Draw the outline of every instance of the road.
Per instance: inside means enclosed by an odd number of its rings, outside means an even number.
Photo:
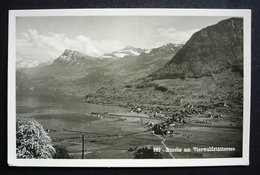
[[[154,132],[152,132],[153,134],[154,135],[160,138],[161,139],[163,140],[161,142],[165,148],[165,150],[168,150],[169,149],[164,142],[166,141],[166,139],[158,135],[154,134]],[[171,152],[168,152],[171,156],[174,160],[175,158],[172,154]]]

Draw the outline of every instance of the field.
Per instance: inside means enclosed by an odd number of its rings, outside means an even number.
[[[131,147],[141,147],[145,146],[149,147],[160,148],[164,158],[172,158],[170,154],[166,150],[162,143],[163,139],[165,144],[168,148],[174,149],[179,148],[183,150],[180,152],[172,152],[173,158],[202,158],[225,157],[242,157],[242,129],[229,127],[228,124],[224,125],[222,120],[218,126],[216,121],[214,125],[205,125],[187,124],[183,126],[171,126],[168,130],[174,130],[174,133],[170,135],[157,135],[153,134],[151,128],[145,123],[150,122],[158,123],[162,122],[163,118],[149,118],[149,116],[141,113],[140,114],[134,113],[126,113],[99,115],[89,115],[83,114],[79,115],[54,115],[42,116],[40,115],[33,117],[43,125],[45,129],[49,129],[49,136],[54,140],[54,144],[59,144],[66,147],[74,159],[81,158],[82,140],[82,134],[84,134],[85,142],[85,151],[84,158],[89,159],[129,159],[133,158],[133,152],[127,150]],[[193,147],[205,148],[210,147],[235,147],[235,151],[227,152],[194,152]],[[191,148],[191,152],[183,152],[186,148]]]

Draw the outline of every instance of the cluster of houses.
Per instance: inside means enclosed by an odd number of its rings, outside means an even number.
[[[223,115],[219,114],[215,115],[209,114],[205,114],[205,112],[209,109],[214,108],[214,106],[196,105],[198,106],[187,104],[181,109],[179,109],[173,112],[171,109],[167,108],[153,108],[145,107],[145,108],[140,106],[132,108],[133,112],[134,111],[138,110],[140,112],[144,111],[149,110],[153,113],[155,111],[161,113],[159,114],[164,114],[165,122],[159,123],[155,123],[149,122],[145,123],[153,130],[155,134],[166,135],[177,134],[170,128],[183,127],[184,127],[184,124],[192,123],[207,124],[212,124],[212,122],[215,122],[223,120]],[[223,107],[227,106],[226,103],[221,104]],[[196,119],[192,117],[196,115]],[[187,137],[191,137],[189,134]]]
[[[138,105],[140,106],[134,106],[130,107],[130,111],[129,112],[143,113],[153,117],[159,116],[163,114],[166,116],[164,117],[181,116],[182,118],[184,117],[188,117],[192,115],[200,115],[204,114],[204,112],[217,106],[221,106],[226,107],[228,106],[225,101],[225,103],[219,103],[215,105],[200,105],[202,104],[196,105],[187,104],[181,109],[176,109],[168,107],[152,106],[144,106]]]
[[[171,124],[163,123],[159,123],[155,124],[151,122],[147,122],[147,124],[152,130],[154,134],[162,135],[167,136],[180,135],[188,138],[192,138],[193,136],[192,134],[188,133],[183,133],[179,131],[175,131],[170,127],[173,126],[177,127],[179,126],[173,123]]]
[[[170,108],[166,107],[152,106],[133,106],[131,107],[129,112],[136,112],[137,114],[142,113],[147,115],[151,118],[161,117],[165,117],[167,114],[171,112]]]
[[[212,122],[222,121],[221,115],[217,115],[213,117],[211,114],[208,118],[201,118],[203,119],[197,118],[189,118],[182,116],[184,115],[179,115],[179,113],[175,113],[177,114],[172,114],[172,116],[171,118],[167,118],[165,122],[155,124],[151,122],[147,122],[146,124],[155,131],[155,134],[159,133],[157,134],[166,135],[171,134],[171,132],[169,133],[168,131],[170,127],[178,128],[179,127],[184,127],[184,124],[192,123],[205,124],[212,124]]]
[[[207,124],[212,124],[213,120],[211,119],[189,119],[185,120],[185,123],[192,123]]]
[[[149,122],[145,123],[147,124],[149,128],[151,128],[154,133],[155,134],[164,135],[179,134],[173,131],[175,130],[171,130],[172,127],[176,127],[175,128],[179,127],[183,127],[183,124],[179,123],[175,123],[173,120],[168,118],[166,121],[167,122],[157,123]]]
[[[153,113],[162,113],[164,111],[170,111],[170,108],[166,108],[157,106],[156,107],[150,106],[132,106],[131,108],[130,106],[130,111],[128,112],[131,112],[142,113],[142,112],[146,114]]]

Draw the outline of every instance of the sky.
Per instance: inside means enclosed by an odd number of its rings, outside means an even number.
[[[16,47],[17,61],[35,59],[42,62],[48,61],[57,58],[63,53],[65,49],[76,50],[87,55],[97,57],[101,56],[105,53],[110,53],[117,50],[123,49],[125,46],[130,45],[134,47],[149,49],[159,47],[168,43],[176,43],[174,44],[184,43],[197,31],[208,26],[212,25],[230,17],[218,16],[216,17],[212,16],[208,17],[204,16],[189,16],[184,17],[178,16],[98,16],[63,16],[57,17],[54,16],[50,17],[16,17]]]

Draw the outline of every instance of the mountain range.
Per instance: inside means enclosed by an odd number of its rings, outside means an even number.
[[[72,84],[82,87],[90,86],[89,84],[95,88],[98,86],[119,86],[117,85],[131,82],[131,81],[146,77],[153,72],[161,67],[174,56],[183,45],[181,44],[175,44],[169,43],[160,47],[148,50],[146,49],[135,48],[131,46],[127,46],[121,50],[110,53],[97,58],[86,55],[79,52],[67,49],[55,60],[25,68],[17,67],[17,72],[26,73],[23,77],[30,76],[30,84],[37,87],[41,86],[45,88],[50,88],[55,85],[50,84],[46,85],[50,78],[58,78],[58,81],[62,84],[68,84],[67,80],[69,79],[73,80]]]
[[[242,91],[243,71],[243,18],[229,18],[211,26],[206,27],[195,33],[191,37],[185,44],[178,44],[168,43],[160,47],[151,49],[143,49],[127,46],[121,50],[106,54],[98,58],[91,57],[78,52],[79,51],[66,50],[56,59],[46,64],[40,64],[34,68],[21,69],[17,66],[17,90],[25,90],[32,89],[54,94],[60,94],[82,96],[90,93],[97,102],[104,100],[110,103],[122,103],[118,101],[136,102],[149,104],[154,103],[172,104],[181,102],[188,98],[188,100],[210,100],[214,97],[240,99]]]
[[[144,78],[156,70],[160,68],[175,55],[182,46],[181,44],[171,44],[167,44],[162,46],[158,48],[150,49],[152,50],[147,50],[136,56],[124,56],[123,58],[108,62],[100,67],[91,73],[77,80],[76,84],[85,85],[85,86],[89,83],[93,84],[97,84],[105,86],[107,85],[112,86],[118,86],[118,84],[123,84],[132,82],[132,81]],[[127,47],[131,48],[132,51],[132,47]]]

